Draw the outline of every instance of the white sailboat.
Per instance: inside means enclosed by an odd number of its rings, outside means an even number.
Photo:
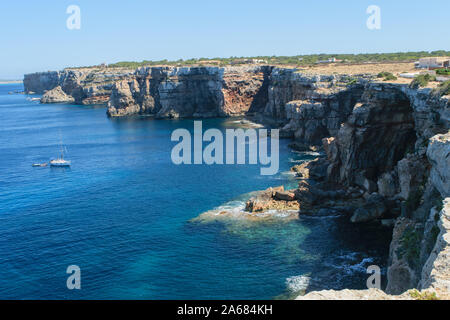
[[[50,166],[55,167],[70,167],[71,163],[71,161],[67,160],[64,159],[64,151],[62,143],[62,141],[61,139],[60,145],[61,149],[61,153],[59,157],[55,159],[50,160]]]

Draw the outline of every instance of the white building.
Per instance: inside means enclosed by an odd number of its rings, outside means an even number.
[[[446,68],[450,67],[450,57],[425,57],[427,58],[421,58],[418,62],[414,63],[416,68],[429,69],[433,69]]]

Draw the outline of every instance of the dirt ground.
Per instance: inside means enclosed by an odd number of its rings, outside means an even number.
[[[426,72],[422,70],[415,69],[414,63],[410,62],[398,62],[396,63],[376,63],[354,64],[343,64],[339,63],[329,64],[320,64],[303,68],[298,68],[299,72],[303,72],[313,74],[346,74],[350,75],[365,74],[377,74],[381,72],[389,72],[393,74],[397,77],[397,80],[389,80],[386,82],[404,84],[408,84],[414,79],[400,77],[399,74],[404,73],[413,73]],[[438,86],[438,82],[431,82],[426,86],[433,88]],[[383,81],[383,79],[379,79],[379,81]]]
[[[350,64],[320,64],[305,68],[301,69],[311,73],[330,74],[334,73],[351,74],[361,74],[366,73],[377,74],[384,71],[386,72],[390,72],[394,74],[414,72],[418,72],[417,71],[414,66],[414,63],[384,63]]]

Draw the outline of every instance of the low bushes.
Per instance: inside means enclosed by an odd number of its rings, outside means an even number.
[[[393,73],[387,72],[381,72],[376,76],[379,78],[383,78],[384,82],[385,81],[397,80],[397,77],[392,74]]]
[[[440,83],[438,87],[433,92],[439,96],[450,95],[450,80],[447,80],[447,81]]]
[[[417,76],[416,76],[410,85],[411,88],[418,89],[419,87],[423,87],[427,86],[430,81],[436,81],[436,77],[432,75],[428,74],[421,74]]]
[[[444,69],[438,69],[436,70],[436,74],[441,75],[450,75],[450,69],[446,68],[442,68]]]

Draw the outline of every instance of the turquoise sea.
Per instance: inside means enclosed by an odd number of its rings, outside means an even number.
[[[23,89],[21,84],[0,85],[0,299],[267,299],[289,297],[302,290],[309,281],[310,289],[333,288],[365,288],[367,276],[365,270],[370,264],[386,265],[390,231],[373,226],[350,225],[348,218],[332,213],[319,216],[303,216],[293,221],[248,222],[244,221],[200,222],[191,220],[203,212],[223,206],[242,205],[249,192],[279,185],[292,186],[296,183],[288,172],[292,165],[312,156],[293,152],[288,147],[289,141],[280,139],[280,173],[274,176],[261,176],[257,165],[204,165],[176,166],[171,162],[170,153],[175,143],[170,140],[171,132],[179,127],[193,131],[193,120],[156,120],[140,117],[117,119],[108,119],[104,106],[44,105],[26,99],[34,96],[7,93]],[[70,169],[31,167],[34,162],[44,162],[59,154],[60,133],[72,165]],[[81,290],[68,290],[66,286],[66,267],[77,264],[81,270]],[[232,119],[203,120],[203,128],[233,128],[239,125]]]

